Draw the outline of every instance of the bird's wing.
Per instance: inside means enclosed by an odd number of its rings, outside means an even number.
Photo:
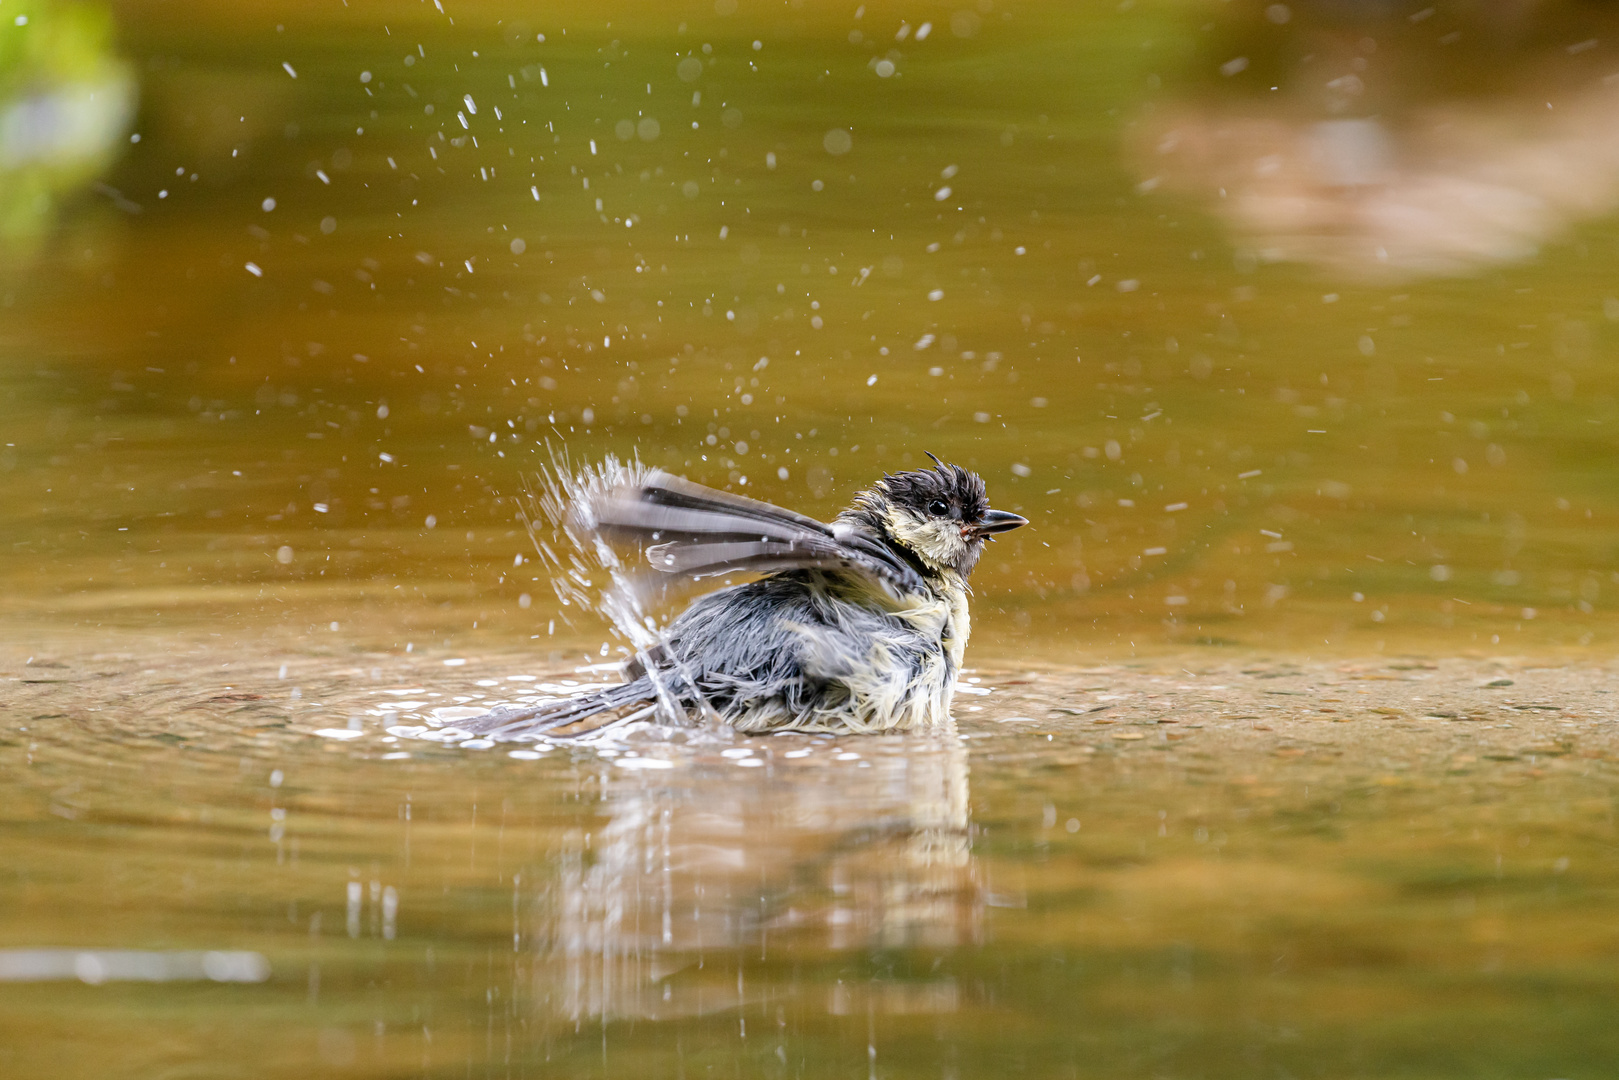
[[[888,547],[845,525],[830,526],[803,515],[749,498],[710,489],[661,471],[653,470],[595,493],[579,509],[590,527],[608,538],[644,544],[649,563],[660,571],[699,579],[738,572],[767,573],[806,568],[847,570],[867,575],[891,590],[916,593],[926,588],[916,569]]]

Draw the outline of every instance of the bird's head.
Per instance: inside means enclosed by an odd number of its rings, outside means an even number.
[[[965,578],[976,565],[986,541],[994,535],[1029,523],[1017,514],[990,509],[982,477],[958,466],[942,463],[935,457],[936,467],[887,475],[854,498],[852,506],[839,517],[856,520],[878,531],[914,555],[927,568],[936,572],[952,570]]]

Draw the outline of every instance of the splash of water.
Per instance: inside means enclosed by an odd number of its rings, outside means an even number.
[[[630,719],[654,717],[664,724],[687,724],[695,716],[716,727],[719,719],[680,660],[665,645],[662,626],[652,611],[667,594],[667,578],[648,569],[639,551],[634,560],[626,560],[607,538],[599,520],[598,508],[617,493],[641,485],[651,471],[635,459],[625,462],[610,454],[600,464],[574,464],[564,451],[552,450],[551,462],[527,479],[520,513],[540,561],[549,571],[554,591],[564,608],[596,614],[608,621],[614,634],[628,643],[626,664],[643,670],[653,683],[658,704]]]

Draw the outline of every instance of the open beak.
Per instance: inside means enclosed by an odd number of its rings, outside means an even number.
[[[1015,513],[996,510],[988,510],[973,531],[979,536],[986,537],[1015,529],[1029,524],[1029,520]]]

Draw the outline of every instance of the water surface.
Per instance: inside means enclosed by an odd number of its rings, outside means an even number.
[[[1608,671],[1515,662],[1303,663],[1267,657],[1192,670],[1175,661],[971,673],[955,730],[906,738],[737,737],[646,732],[599,746],[471,749],[385,735],[388,721],[450,717],[561,677],[525,653],[415,660],[366,654],[222,665],[208,648],[174,648],[161,657],[109,654],[7,668],[6,946],[67,949],[72,972],[47,981],[0,981],[13,1075],[254,1074],[677,1076],[715,1069],[762,1075],[1391,1076],[1601,1075],[1615,1050],[1608,1017],[1614,1002],[1613,723]],[[121,981],[85,958],[133,948],[164,957],[210,949],[255,955],[261,981],[170,973],[166,982]]]

